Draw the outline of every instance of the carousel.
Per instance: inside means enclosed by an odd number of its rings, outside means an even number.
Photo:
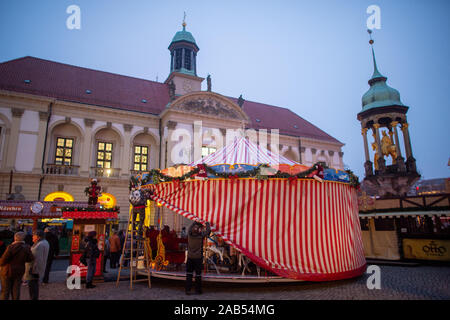
[[[132,212],[136,208],[146,207],[145,213],[154,212],[158,222],[156,227],[144,227],[145,240],[150,251],[148,265],[142,264],[138,270],[139,274],[171,279],[185,280],[184,264],[186,258],[185,249],[187,240],[162,227],[162,206],[177,214],[194,221],[202,223],[209,222],[212,230],[204,245],[204,281],[239,282],[329,281],[357,277],[365,271],[366,266],[359,222],[357,196],[358,178],[349,171],[336,170],[317,163],[310,167],[301,165],[268,150],[242,137],[212,154],[188,165],[180,165],[162,170],[154,170],[133,176],[130,181]]]

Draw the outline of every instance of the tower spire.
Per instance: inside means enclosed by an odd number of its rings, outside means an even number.
[[[182,24],[183,28],[183,31],[185,31],[186,25],[187,25],[185,21],[186,17],[186,13],[184,10],[184,15]]]
[[[374,67],[374,71],[371,79],[380,78],[385,78],[378,70],[375,55],[373,45],[374,41],[372,38],[372,31],[373,30],[369,29],[366,31],[369,33],[369,37],[370,37],[369,43],[371,46],[373,61]]]

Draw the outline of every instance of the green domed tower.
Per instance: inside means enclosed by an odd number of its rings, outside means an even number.
[[[199,48],[192,34],[188,31],[186,31],[186,22],[183,20],[181,31],[176,32],[168,48],[171,54],[170,73],[165,83],[170,85],[174,94],[178,96],[194,91],[201,91],[201,83],[205,79],[197,76],[197,55]]]
[[[376,61],[373,46],[374,41],[371,38],[369,42],[371,46],[374,69],[372,76],[368,82],[371,88],[362,96],[362,110],[357,114],[357,118],[361,123],[365,154],[365,182],[378,190],[380,195],[404,195],[412,185],[421,176],[417,173],[415,159],[413,158],[406,114],[409,108],[402,103],[400,99],[400,93],[395,89],[390,87],[386,84],[387,78],[379,72]],[[373,141],[371,145],[373,152],[373,163],[370,156],[367,135],[367,131],[372,131]],[[403,157],[398,133],[397,126],[401,129],[404,143],[404,149],[406,156],[406,162]],[[391,164],[386,164],[386,159],[390,160]]]

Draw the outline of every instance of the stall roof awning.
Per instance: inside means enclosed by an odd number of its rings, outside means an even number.
[[[88,206],[87,202],[73,202],[51,201],[13,201],[4,200],[0,202],[0,218],[13,219],[31,219],[35,218],[39,219],[48,218],[62,218],[62,213],[61,208],[65,206],[87,207]],[[43,209],[38,213],[34,213],[31,209],[32,205],[37,202],[43,203]]]
[[[359,217],[362,218],[389,218],[402,217],[413,216],[411,217],[418,216],[450,216],[450,210],[442,210],[440,211],[408,211],[398,212],[392,211],[393,212],[388,212],[366,213],[368,214],[363,213],[359,213]]]

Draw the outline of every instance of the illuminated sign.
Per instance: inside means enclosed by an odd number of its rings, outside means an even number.
[[[108,193],[102,193],[102,194],[98,199],[98,203],[104,207],[107,208],[113,208],[115,205],[116,207],[116,199],[112,194]]]
[[[423,239],[403,239],[403,245],[404,257],[407,259],[435,260],[444,261],[450,261],[450,240]]]
[[[22,206],[8,206],[0,205],[0,211],[15,212],[21,212],[22,210]]]
[[[66,192],[60,191],[56,191],[58,192],[53,192],[47,195],[44,199],[44,201],[65,201],[72,202],[74,201],[74,197],[70,194]]]

